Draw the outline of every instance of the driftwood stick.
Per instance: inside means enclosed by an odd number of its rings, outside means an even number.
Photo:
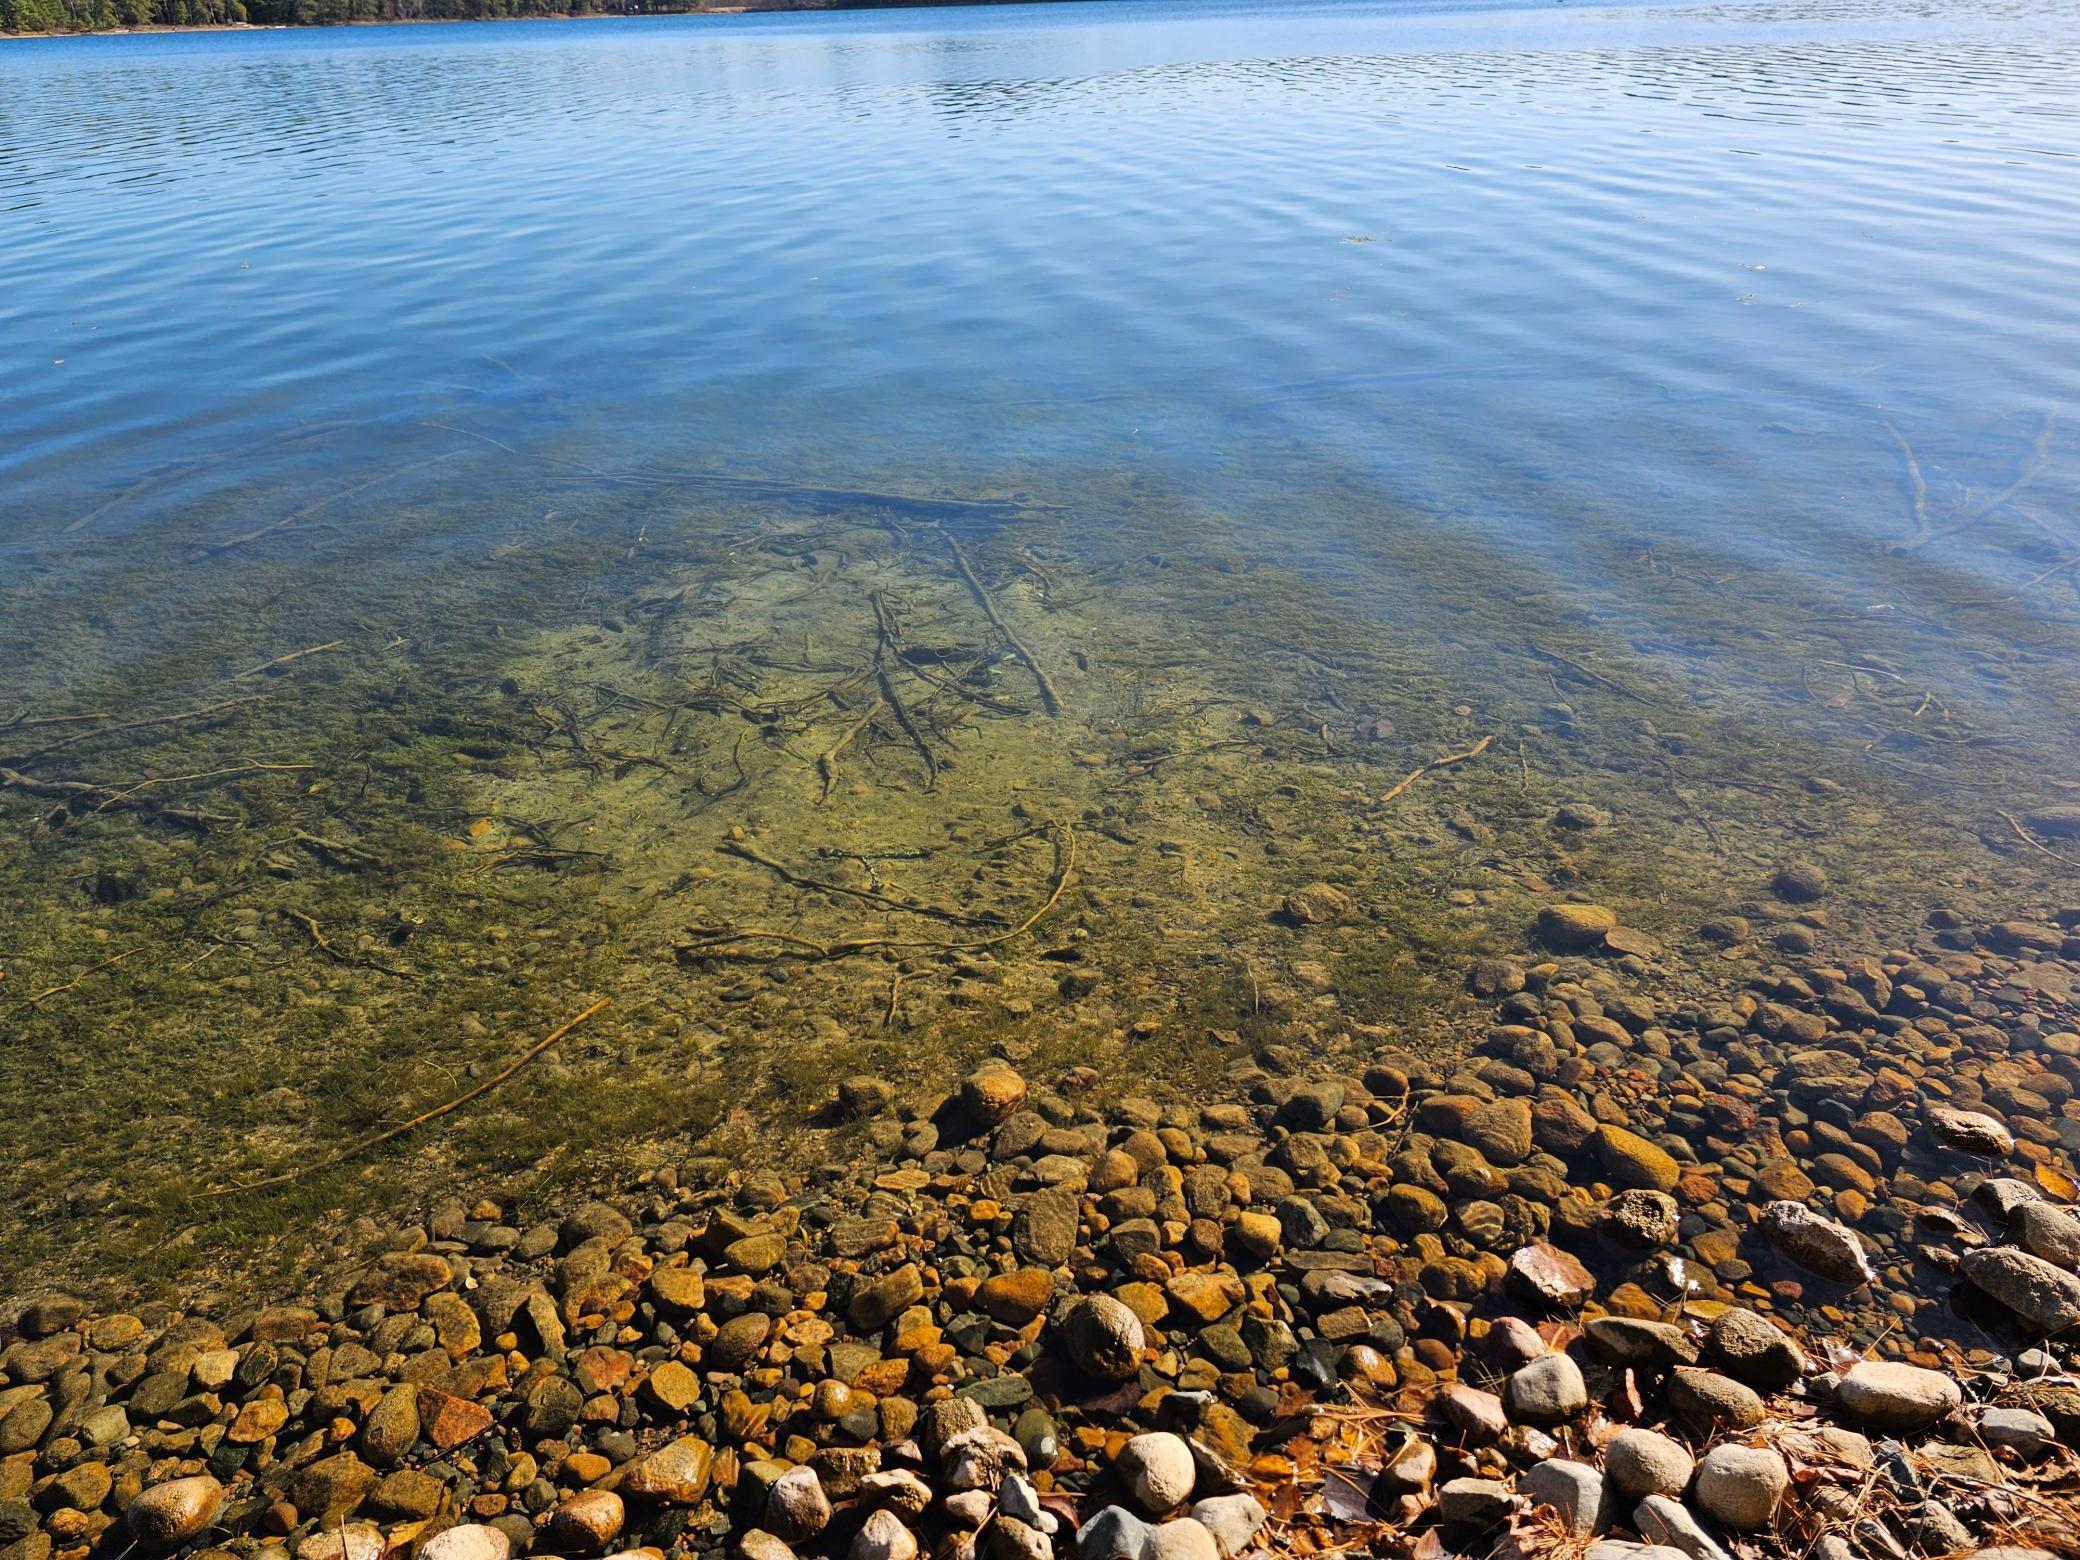
[[[937,758],[901,698],[888,665],[888,657],[897,654],[895,623],[879,590],[868,593],[877,623],[878,640],[874,668],[882,694],[899,724],[919,753],[927,769],[927,791],[935,788],[939,771]]]
[[[1431,771],[1455,765],[1479,756],[1487,750],[1495,739],[1489,734],[1469,749],[1442,757],[1419,766],[1381,797],[1377,805],[1383,807],[1392,802],[1404,793],[1418,780]]]
[[[793,886],[854,897],[881,907],[930,917],[958,924],[978,924],[976,918],[936,905],[806,876],[742,842],[726,839],[719,848],[724,852],[765,868]]]
[[[2033,482],[2048,462],[2051,441],[2056,429],[2056,412],[2046,415],[2033,442],[2031,458],[2014,480],[2000,491],[1973,507],[1960,522],[1939,531],[1926,530],[1906,542],[1893,544],[1889,551],[1899,554],[1915,551],[1923,546],[1947,539],[1968,530],[2015,498]]]
[[[8,730],[101,722],[112,718],[109,712],[94,712],[66,715],[30,716],[25,707],[6,721],[0,723],[0,730]]]
[[[803,951],[818,959],[834,959],[861,953],[888,950],[968,952],[991,948],[1023,935],[1054,909],[1063,895],[1076,865],[1077,843],[1073,829],[1066,823],[1055,822],[1056,872],[1050,892],[1040,906],[1016,925],[984,939],[962,942],[877,937],[848,939],[824,945],[788,933],[752,928],[714,930],[699,935],[698,940],[679,948],[681,957],[696,958],[705,955],[750,959],[757,957],[744,951],[742,943],[767,941]],[[788,955],[783,952],[769,956],[767,961]]]
[[[1915,526],[1915,535],[1904,542],[1893,544],[1891,550],[1896,552],[1919,546],[1931,537],[1931,531],[1927,511],[1927,489],[1924,477],[1913,447],[1896,425],[1888,421],[1883,425],[1900,448],[1908,478],[1911,511]]]
[[[1026,665],[1038,684],[1043,704],[1049,714],[1060,714],[1062,701],[1057,690],[1033,653],[1004,620],[993,598],[973,570],[964,550],[951,532],[945,532],[945,538],[959,571],[990,621],[1018,657]]]
[[[171,724],[207,721],[239,707],[261,701],[266,696],[255,694],[223,701],[189,710],[94,727],[68,736],[29,753],[17,756],[17,762],[27,762],[96,738]]]
[[[2024,828],[2020,821],[2008,812],[2001,811],[1999,815],[2007,822],[2012,830],[2024,843],[2067,866],[2080,867],[2080,861],[2053,850]]]
[[[343,647],[346,640],[335,640],[327,643],[312,645],[269,660],[235,675],[234,680],[276,672],[296,662]]]
[[[855,722],[826,750],[818,756],[815,764],[824,784],[819,801],[827,801],[835,788],[838,757],[860,734],[883,709],[883,701],[877,698],[863,715]]]
[[[9,1011],[36,1007],[49,998],[75,988],[91,975],[124,961],[143,951],[142,947],[127,950],[86,968],[71,980],[49,987],[18,1003]]]
[[[273,1177],[220,1190],[206,1195],[221,1196],[264,1189],[290,1184],[305,1175],[337,1166],[452,1112],[494,1090],[582,1024],[610,1005],[612,998],[602,997],[575,1017],[546,1036],[500,1073],[438,1106],[396,1126],[359,1140],[327,1158]]]

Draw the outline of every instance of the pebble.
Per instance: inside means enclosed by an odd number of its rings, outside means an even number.
[[[1190,1447],[1180,1436],[1166,1432],[1153,1432],[1132,1437],[1124,1444],[1114,1462],[1114,1471],[1141,1509],[1152,1515],[1164,1515],[1188,1501],[1197,1475]]]
[[[848,1551],[851,1560],[916,1560],[919,1551],[916,1539],[904,1522],[891,1510],[883,1508],[870,1513],[854,1537]]]
[[[1604,1450],[1604,1472],[1619,1492],[1635,1502],[1653,1494],[1679,1494],[1688,1487],[1694,1471],[1694,1461],[1687,1449],[1667,1435],[1643,1427],[1627,1427],[1614,1436]]]
[[[1089,1375],[1109,1380],[1124,1380],[1135,1372],[1145,1341],[1145,1331],[1140,1319],[1130,1308],[1111,1295],[1099,1294],[1084,1296],[1072,1308],[1064,1324],[1064,1342],[1071,1359]]]
[[[816,1470],[809,1467],[797,1467],[789,1470],[773,1483],[767,1493],[764,1523],[766,1529],[791,1544],[815,1537],[830,1521],[832,1508]]]
[[[1854,1422],[1881,1430],[1911,1432],[1928,1428],[1956,1409],[1963,1399],[1958,1384],[1947,1374],[1899,1362],[1865,1361],[1852,1366],[1836,1387],[1835,1404]]]
[[[1773,1449],[1724,1443],[1709,1450],[1699,1462],[1696,1476],[1698,1504],[1710,1515],[1731,1528],[1756,1529],[1770,1525],[1791,1480],[1784,1458]]]
[[[1600,1531],[1605,1522],[1605,1483],[1609,1468],[1609,1453],[1607,1448],[1604,1472],[1585,1463],[1554,1457],[1539,1463],[1518,1479],[1518,1491],[1536,1507],[1553,1508],[1564,1528],[1575,1537],[1588,1537]]]
[[[1255,1496],[1246,1492],[1208,1497],[1193,1504],[1190,1515],[1209,1532],[1222,1560],[1231,1560],[1247,1551],[1268,1520],[1268,1514]]]
[[[226,1490],[218,1480],[205,1473],[166,1481],[146,1489],[132,1501],[125,1515],[130,1531],[139,1543],[147,1547],[174,1547],[196,1537],[213,1522],[225,1504]]]
[[[1511,1418],[1537,1424],[1556,1424],[1569,1418],[1588,1406],[1588,1391],[1580,1368],[1568,1355],[1555,1353],[1538,1358],[1514,1371],[1507,1380],[1504,1399]]]

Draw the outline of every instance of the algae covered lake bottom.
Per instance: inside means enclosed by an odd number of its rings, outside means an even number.
[[[1042,1078],[1086,1067],[1092,1097],[1214,1098],[1264,1044],[1354,1062],[1389,1044],[1450,1058],[1492,1022],[1464,975],[1482,957],[1526,959],[1542,908],[1591,901],[1616,912],[1615,968],[1730,991],[1775,963],[1908,947],[1931,914],[2044,924],[2075,903],[2080,522],[2069,406],[2080,323],[2049,259],[2074,236],[2074,11],[2055,4],[1927,17],[1845,6],[1794,19],[1703,5],[1581,13],[1269,5],[730,20],[36,43],[7,50],[6,262],[0,733],[0,1088],[6,1289],[200,1287],[298,1271],[355,1220],[478,1190],[515,1206],[652,1163],[802,1168],[881,1151],[826,1110],[839,1079],[871,1072],[926,1100],[993,1053]],[[563,1024],[591,1014],[505,1083],[370,1152],[328,1161],[497,1077]],[[221,136],[194,139],[161,87],[218,114]]]

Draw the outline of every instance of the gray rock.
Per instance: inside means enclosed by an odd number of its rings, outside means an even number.
[[[1165,1432],[1153,1432],[1133,1437],[1123,1446],[1114,1461],[1114,1472],[1142,1509],[1155,1516],[1171,1512],[1189,1500],[1197,1474],[1190,1447],[1180,1436]]]
[[[1496,1480],[1470,1477],[1449,1480],[1439,1491],[1439,1517],[1446,1526],[1464,1529],[1485,1530],[1501,1523],[1516,1509],[1517,1498],[1508,1485]]]
[[[1211,1533],[1222,1560],[1230,1560],[1246,1551],[1267,1520],[1267,1513],[1259,1501],[1247,1492],[1204,1498],[1193,1505],[1190,1515]]]
[[[1587,1464],[1559,1458],[1551,1458],[1533,1467],[1518,1479],[1518,1491],[1536,1507],[1551,1507],[1571,1535],[1587,1538],[1601,1530],[1605,1522],[1605,1475]]]
[[[1967,1251],[1960,1260],[1960,1269],[1968,1282],[2006,1307],[2038,1332],[2051,1336],[2080,1323],[2080,1277],[2022,1249],[2002,1247]]]
[[[1772,1246],[1791,1262],[1819,1276],[1842,1284],[1859,1285],[1871,1282],[1874,1276],[1859,1238],[1845,1226],[1825,1218],[1798,1201],[1782,1200],[1767,1205],[1761,1223]]]
[[[1912,1431],[1928,1428],[1956,1409],[1961,1401],[1961,1389],[1951,1377],[1939,1372],[1897,1362],[1865,1361],[1851,1367],[1838,1384],[1835,1401],[1844,1414],[1857,1423],[1883,1430]]]
[[[1924,1555],[1943,1556],[1968,1552],[1974,1547],[1974,1534],[1945,1502],[1933,1499],[1923,1501],[1916,1509],[1898,1519],[1897,1524],[1900,1533],[1910,1546]]]
[[[1769,1526],[1790,1483],[1789,1470],[1782,1456],[1772,1449],[1724,1443],[1709,1450],[1697,1466],[1697,1501],[1707,1514],[1728,1526],[1739,1529],[1754,1529]]]
[[[1504,1396],[1512,1419],[1537,1424],[1553,1424],[1570,1418],[1588,1405],[1588,1392],[1579,1367],[1568,1355],[1556,1353],[1533,1360],[1509,1375]]]
[[[1805,1356],[1795,1341],[1776,1325],[1752,1310],[1736,1308],[1724,1312],[1711,1326],[1704,1353],[1707,1362],[1737,1380],[1764,1392],[1779,1391],[1799,1379],[1805,1367]]]
[[[789,1470],[773,1483],[767,1494],[764,1528],[790,1544],[811,1538],[822,1532],[832,1514],[831,1505],[814,1468],[801,1466]]]
[[[2027,1457],[2039,1456],[2057,1442],[2056,1430],[2048,1418],[2030,1409],[2015,1407],[1997,1407],[1986,1410],[1979,1423],[1980,1436],[1990,1446],[2012,1448]]]
[[[1220,1560],[1217,1545],[1211,1533],[1201,1523],[1190,1517],[1182,1517],[1158,1524],[1151,1530],[1147,1560]]]
[[[1744,1428],[1761,1423],[1768,1413],[1762,1399],[1749,1387],[1717,1372],[1698,1368],[1679,1368],[1672,1373],[1668,1389],[1669,1403],[1686,1414],[1721,1425]]]
[[[1654,1494],[1678,1494],[1687,1487],[1694,1472],[1694,1460],[1684,1447],[1661,1432],[1632,1426],[1619,1432],[1605,1448],[1605,1473],[1620,1493],[1636,1501]]]
[[[1967,1153],[1993,1158],[2003,1158],[2013,1151],[2014,1140],[2002,1123],[1991,1115],[1938,1106],[1925,1109],[1924,1119],[1932,1136],[1945,1146]]]
[[[1080,1560],[1143,1560],[1150,1550],[1152,1533],[1150,1525],[1121,1506],[1105,1507],[1078,1531],[1076,1543]]]
[[[1727,1551],[1705,1529],[1697,1517],[1679,1501],[1665,1495],[1652,1495],[1641,1501],[1634,1514],[1634,1526],[1650,1542],[1676,1549],[1696,1560],[1732,1560]]]
[[[2046,1202],[2023,1204],[2010,1217],[2008,1236],[2026,1251],[2069,1271],[2080,1271],[2080,1220],[2066,1210]]]

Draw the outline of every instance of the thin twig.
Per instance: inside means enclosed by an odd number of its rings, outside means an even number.
[[[1031,650],[1023,643],[1002,617],[993,598],[972,569],[964,551],[951,531],[943,533],[958,568],[988,618],[1022,662],[1026,665],[1038,684],[1043,704],[1049,714],[1060,714],[1062,701],[1054,685]]]
[[[272,659],[235,675],[234,680],[270,673],[307,658],[341,648],[346,640],[335,640],[327,643],[313,645]]]
[[[1476,758],[1486,751],[1495,739],[1490,735],[1484,737],[1469,749],[1433,760],[1412,771],[1379,799],[1377,806],[1384,807],[1406,792],[1415,782],[1431,771],[1455,765]]]
[[[214,1197],[261,1190],[292,1183],[306,1175],[338,1165],[404,1135],[471,1102],[498,1087],[563,1038],[611,1004],[611,997],[601,997],[585,1010],[546,1036],[498,1074],[440,1105],[398,1125],[359,1140],[327,1158],[263,1180],[225,1188],[206,1194]]]
[[[1998,814],[2007,822],[2018,837],[2033,848],[2068,866],[2080,867],[2080,861],[2063,855],[2051,849],[2026,830],[2022,824],[2011,814],[2002,811]]]

